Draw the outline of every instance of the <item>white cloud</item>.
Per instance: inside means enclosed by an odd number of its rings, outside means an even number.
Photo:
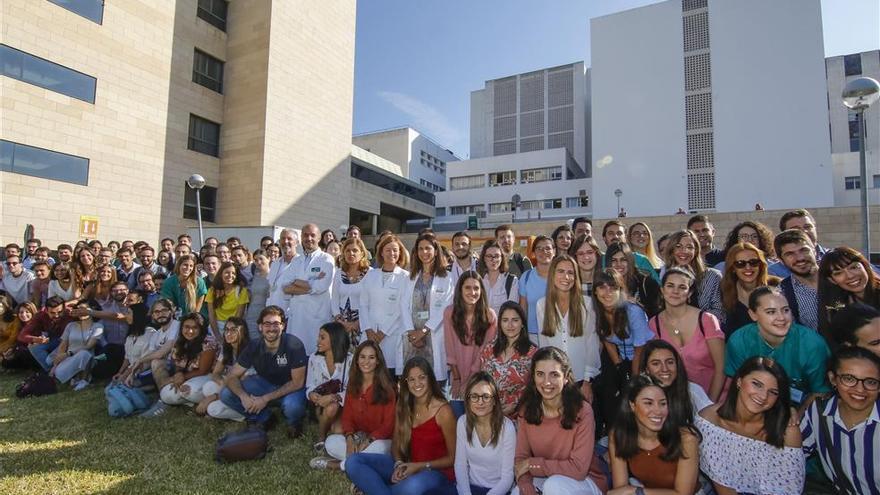
[[[377,94],[399,111],[407,115],[411,120],[411,125],[442,145],[449,147],[462,139],[462,133],[454,126],[448,120],[440,111],[428,104],[406,94],[388,91],[381,91]]]

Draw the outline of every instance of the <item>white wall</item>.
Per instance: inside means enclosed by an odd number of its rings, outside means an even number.
[[[620,202],[630,216],[672,214],[680,207],[687,207],[683,68],[681,2],[669,1],[591,20],[591,66],[592,142],[593,210],[596,217],[605,218],[617,216],[617,199],[612,192],[619,187],[624,193]],[[603,161],[611,161],[603,167]]]
[[[442,172],[438,172],[432,168],[427,167],[421,163],[421,150],[441,160],[448,163],[459,160],[456,156],[442,146],[434,142],[425,136],[410,128],[409,133],[410,158],[409,169],[409,179],[419,184],[421,178],[436,185],[446,188],[446,175]]]
[[[832,181],[820,0],[709,0],[716,183],[716,210],[721,211],[745,211],[759,201],[766,209],[831,206],[833,202]]]
[[[355,145],[396,164],[400,167],[404,177],[409,177],[410,153],[410,140],[408,127],[359,135],[352,138],[352,143]]]

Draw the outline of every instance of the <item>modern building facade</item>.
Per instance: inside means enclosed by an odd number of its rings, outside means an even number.
[[[834,206],[852,206],[859,205],[861,184],[859,154],[859,125],[856,113],[845,107],[842,103],[841,94],[848,81],[860,77],[870,77],[880,81],[880,49],[865,52],[831,57],[825,59],[828,91],[827,98],[829,108],[831,148],[834,174],[833,173]],[[875,104],[865,112],[866,128],[866,153],[869,204],[880,204],[880,133],[880,105]]]
[[[589,75],[582,61],[571,64],[538,70],[487,81],[483,89],[471,92],[470,109],[470,159],[491,157],[558,148],[565,148],[588,177],[591,173],[590,164]]]
[[[360,134],[353,137],[352,141],[354,145],[399,165],[403,176],[435,192],[445,190],[446,172],[449,163],[459,160],[451,151],[431,139],[417,130],[410,127],[397,128]]]
[[[681,208],[691,211],[749,211],[758,203],[769,209],[830,206],[834,203],[820,4],[819,0],[740,1],[704,0],[670,0],[591,20],[591,96],[593,183],[593,213],[598,217],[615,216],[618,200],[631,216],[669,214]]]
[[[356,1],[202,0],[105,2],[98,0],[67,2],[44,0],[10,0],[2,2],[2,56],[3,60],[0,174],[0,238],[5,242],[19,241],[26,224],[34,225],[36,236],[50,244],[74,240],[79,236],[81,215],[98,218],[98,239],[156,239],[181,232],[196,223],[194,193],[185,186],[186,177],[198,172],[208,181],[201,194],[203,219],[210,225],[300,225],[309,220],[332,226],[349,222],[348,210],[337,208],[339,198],[350,196],[351,137],[355,19]]]

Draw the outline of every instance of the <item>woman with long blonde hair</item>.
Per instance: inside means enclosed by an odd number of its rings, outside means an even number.
[[[204,279],[198,276],[195,269],[197,259],[192,255],[182,255],[176,261],[172,275],[167,278],[162,286],[161,296],[171,300],[182,313],[198,312],[201,308],[208,291]]]
[[[633,252],[641,254],[647,258],[656,271],[664,266],[664,262],[658,255],[654,248],[654,241],[652,232],[646,223],[642,222],[636,222],[629,227],[627,237],[632,248]]]

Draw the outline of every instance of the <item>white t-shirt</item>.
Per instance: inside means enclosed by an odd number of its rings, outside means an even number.
[[[94,338],[100,338],[103,333],[103,327],[100,322],[92,322],[88,328],[83,329],[77,320],[68,324],[65,328],[61,338],[64,341],[68,344],[67,349],[69,353],[75,353],[85,348],[88,341]]]
[[[508,272],[499,275],[494,286],[490,286],[488,274],[482,277],[483,284],[486,290],[488,303],[491,308],[500,316],[500,308],[503,303],[507,301],[519,302],[518,278]],[[506,289],[507,285],[507,279],[512,276],[512,281],[509,294]]]
[[[457,444],[454,466],[457,486],[459,494],[471,494],[469,484],[492,489],[490,493],[507,494],[513,485],[514,461],[517,434],[512,421],[504,416],[500,435],[497,444],[493,446],[491,442],[484,446],[480,442],[476,431],[473,432],[472,443],[468,441],[465,414],[458,419],[456,428]]]
[[[162,330],[151,327],[147,328],[146,333],[149,337],[149,351],[152,352],[158,349],[170,341],[172,342],[176,340],[179,334],[180,324],[178,320],[172,320],[168,328],[163,332]]]
[[[703,409],[714,404],[701,386],[693,382],[688,382],[688,389],[693,406],[695,415],[697,414]]]
[[[14,277],[8,269],[4,271],[2,278],[2,285],[4,289],[13,299],[18,305],[30,300],[30,282],[35,279],[34,273],[28,270],[24,270],[18,277]]]

